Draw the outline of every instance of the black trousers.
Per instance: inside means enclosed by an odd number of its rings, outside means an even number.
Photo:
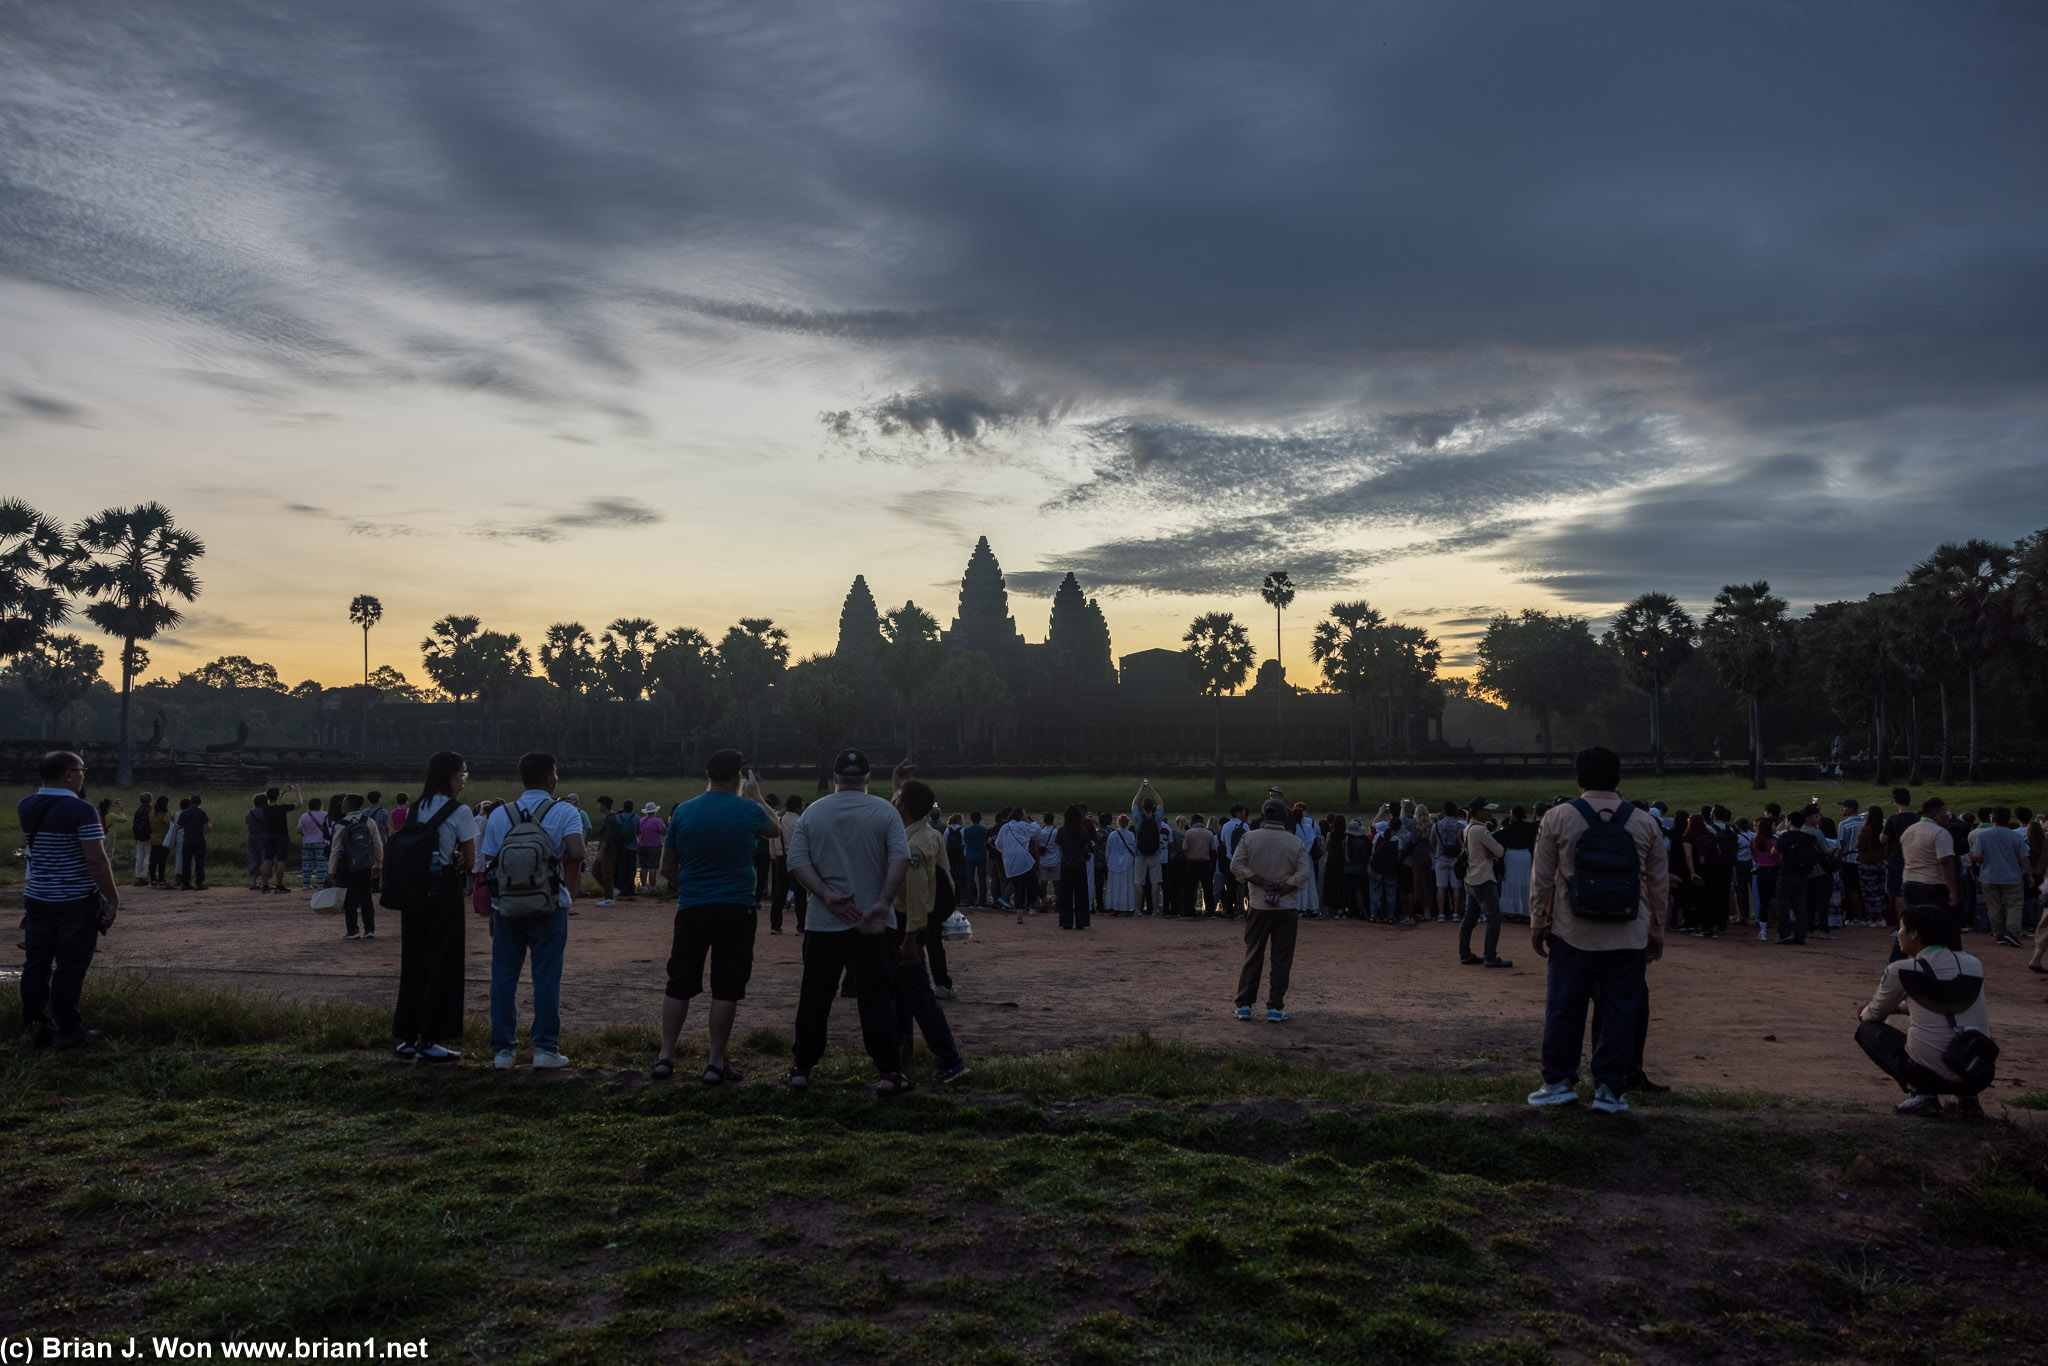
[[[942,879],[937,886],[934,907],[927,930],[919,936],[932,983],[951,990],[952,984],[944,944],[944,937],[940,927],[957,910],[957,899],[953,886]]]
[[[205,889],[206,843],[186,838],[181,846],[178,887]]]
[[[1080,861],[1064,861],[1061,866],[1057,890],[1057,904],[1060,929],[1085,929],[1089,927],[1091,914],[1088,895],[1088,864]]]
[[[757,843],[753,859],[755,871],[755,887],[754,898],[757,904],[767,898],[770,881],[770,868],[771,862],[765,844]]]
[[[1724,933],[1728,927],[1730,899],[1731,873],[1725,866],[1708,871],[1705,875],[1705,884],[1701,891],[1701,909],[1698,928],[1711,933]]]
[[[148,878],[152,886],[160,886],[165,884],[170,852],[170,848],[160,842],[152,844],[149,850]]]
[[[1910,1094],[1974,1096],[1979,1093],[1977,1089],[1947,1078],[1913,1060],[1907,1052],[1907,1034],[1881,1021],[1861,1021],[1855,1033],[1856,1042],[1876,1065]]]
[[[852,928],[841,931],[806,933],[802,950],[803,967],[795,1027],[794,1061],[797,1069],[808,1072],[825,1053],[830,1012],[843,973],[850,976],[854,987],[864,1046],[880,1073],[899,1072],[901,1059],[898,1033],[894,955],[888,934],[863,934]]]
[[[1189,859],[1186,864],[1190,885],[1187,908],[1191,915],[1198,899],[1205,915],[1214,915],[1216,911],[1215,864],[1213,859]]]
[[[1789,938],[1795,943],[1804,943],[1814,924],[1816,904],[1822,904],[1831,885],[1827,878],[1806,876],[1780,869],[1777,887],[1779,910],[1779,938]],[[1822,927],[1826,923],[1822,909]]]
[[[900,955],[905,931],[898,929],[887,932],[896,973],[896,1018],[901,1058],[908,1059],[913,1047],[913,1023],[922,1034],[939,1067],[948,1069],[960,1060],[948,1020],[933,993],[921,954],[910,964],[904,964]],[[928,928],[918,934],[919,941],[937,937],[937,931]]]
[[[782,927],[784,903],[793,884],[788,875],[786,857],[778,856],[771,859],[769,898],[770,904],[769,917],[771,932],[779,933]]]
[[[24,900],[25,962],[19,989],[24,1024],[31,1029],[49,1028],[60,1034],[76,1034],[83,1028],[80,1013],[81,990],[99,938],[99,902],[96,895],[68,901]]]
[[[343,905],[346,933],[356,934],[359,928],[366,933],[374,933],[374,899],[372,893],[372,877],[369,871],[352,872],[345,869],[338,877],[343,888]]]
[[[401,910],[401,958],[393,1034],[398,1041],[431,1043],[461,1038],[464,994],[466,916],[459,887],[434,892],[426,908]]]

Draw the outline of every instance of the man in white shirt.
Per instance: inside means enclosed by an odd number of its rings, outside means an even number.
[[[786,799],[779,815],[781,837],[776,855],[777,863],[770,917],[771,934],[781,934],[785,899],[789,905],[795,930],[800,936],[803,932],[808,909],[808,892],[801,882],[788,876],[787,853],[804,806],[801,795],[793,794]]]
[[[888,800],[867,793],[870,763],[860,750],[846,750],[834,759],[835,792],[812,803],[802,814],[789,844],[789,876],[801,880],[812,896],[802,949],[803,967],[795,1026],[794,1063],[786,1080],[792,1088],[808,1088],[811,1071],[825,1051],[830,1010],[843,976],[851,971],[864,1044],[879,1073],[878,1093],[895,1095],[912,1088],[901,1070],[901,1040],[897,1030],[896,967],[887,931],[898,927],[893,906],[909,868],[909,843],[901,816]]]
[[[1028,907],[1034,915],[1038,897],[1036,872],[1037,860],[1036,845],[1039,835],[1039,824],[1028,819],[1019,807],[997,833],[996,848],[1002,859],[1009,905],[1016,913],[1020,924]]]
[[[1989,1032],[1988,1010],[1983,997],[1983,965],[1975,956],[1945,948],[1938,941],[1952,931],[1952,921],[1945,907],[1918,901],[1906,907],[1897,936],[1901,957],[1887,964],[1876,992],[1860,1013],[1856,1039],[1867,1055],[1909,1095],[1895,1108],[1900,1115],[1940,1115],[1942,1094],[1958,1095],[1958,1112],[1965,1117],[1981,1117],[1980,1085],[1964,1078],[1948,1064],[1947,1052],[1962,1030]],[[1890,1026],[1886,1019],[1902,1010],[1909,1015],[1909,1028],[1904,1034]]]
[[[490,1025],[495,1067],[509,1070],[516,1062],[516,997],[520,974],[529,951],[532,957],[533,1015],[531,1038],[535,1068],[562,1068],[569,1064],[560,1051],[560,982],[571,896],[567,882],[558,880],[557,907],[552,914],[508,917],[500,912],[493,895]],[[480,863],[488,874],[512,826],[513,807],[536,820],[552,842],[556,857],[563,863],[580,862],[585,850],[579,809],[551,797],[558,780],[554,756],[534,751],[521,757],[518,768],[523,790],[516,802],[495,807],[486,822],[479,850]]]

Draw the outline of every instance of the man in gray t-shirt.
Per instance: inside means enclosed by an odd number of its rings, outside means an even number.
[[[825,1049],[830,1010],[844,972],[852,977],[864,1043],[880,1074],[879,1093],[898,1094],[913,1085],[902,1073],[895,1001],[895,972],[886,931],[895,926],[893,903],[908,869],[909,849],[901,819],[890,802],[866,792],[871,765],[859,750],[847,750],[833,761],[838,790],[804,809],[787,851],[788,874],[811,893],[802,952],[803,965],[789,1085],[802,1089]]]
[[[2009,808],[1993,808],[1989,824],[1978,826],[1968,837],[1969,859],[1974,864],[1994,943],[2016,947],[2020,944],[2025,877],[2028,855],[2025,833],[2011,825],[2012,814]]]

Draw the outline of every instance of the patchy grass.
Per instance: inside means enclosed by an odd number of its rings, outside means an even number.
[[[753,1082],[729,1092],[644,1083],[638,1036],[579,1040],[573,1075],[400,1065],[387,1059],[382,1013],[116,981],[96,986],[93,1009],[110,1042],[87,1055],[1,1051],[0,1330],[90,1336],[428,1338],[434,1357],[628,1363],[662,1357],[884,1363],[1470,1362],[1804,1360],[1873,1356],[1909,1315],[1929,1359],[2003,1361],[2043,1328],[2025,1277],[1957,1276],[1953,1269],[2048,1253],[2048,1147],[2017,1127],[1913,1124],[1793,1108],[1679,1106],[1614,1120],[1501,1104],[1521,1088],[1464,1078],[1397,1079],[1136,1039],[1099,1051],[1005,1059],[977,1070],[973,1089],[877,1101],[856,1058],[831,1054],[808,1096]],[[772,1069],[787,1040],[763,1030],[745,1040],[742,1059]]]

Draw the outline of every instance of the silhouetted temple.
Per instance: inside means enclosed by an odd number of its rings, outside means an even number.
[[[980,650],[1006,674],[1026,663],[1027,646],[1009,610],[1006,583],[986,536],[979,538],[961,579],[957,614],[943,638],[950,653]]]

